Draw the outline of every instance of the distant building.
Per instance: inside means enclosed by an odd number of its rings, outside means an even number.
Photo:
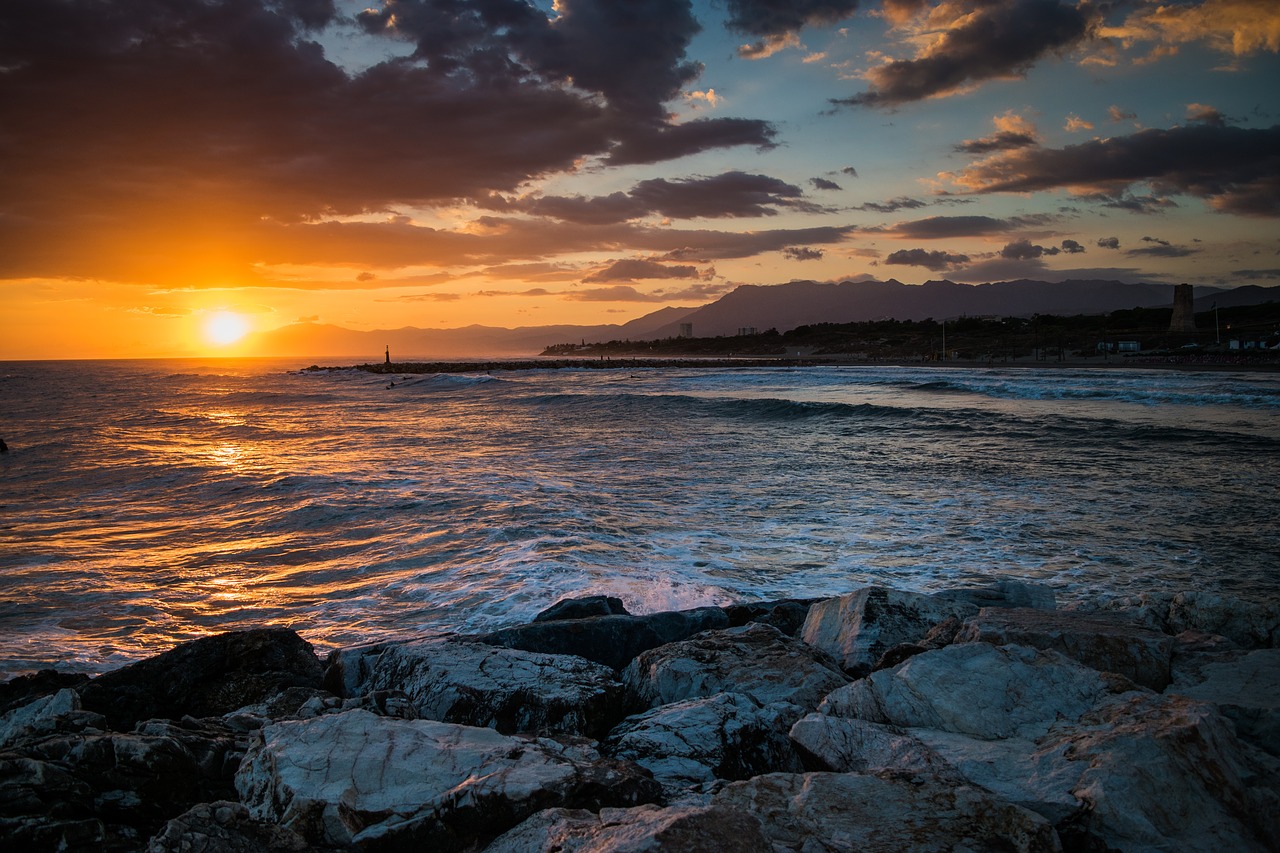
[[[1170,326],[1170,331],[1177,332],[1194,332],[1195,326],[1193,299],[1193,287],[1190,283],[1174,285],[1174,296],[1173,311]]]
[[[1136,341],[1119,341],[1117,347],[1120,352],[1139,352],[1141,348],[1140,342]]]
[[[693,338],[693,323],[680,323],[678,327],[678,338]]]
[[[739,327],[737,331],[738,336],[758,335],[758,331],[756,327]]]

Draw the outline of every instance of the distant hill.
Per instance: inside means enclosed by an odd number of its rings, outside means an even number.
[[[254,335],[245,350],[251,354],[380,362],[388,344],[394,361],[496,356],[530,356],[553,344],[623,340],[651,340],[678,336],[681,323],[691,323],[695,337],[734,335],[740,328],[775,329],[782,333],[801,325],[868,321],[891,318],[900,320],[949,319],[961,317],[1101,314],[1130,308],[1171,306],[1174,288],[1167,284],[1139,284],[1097,280],[1039,281],[1025,280],[969,285],[944,280],[911,286],[894,280],[827,283],[801,281],[778,285],[745,285],[700,308],[664,308],[621,325],[566,325],[505,328],[475,325],[457,329],[424,329],[409,327],[392,330],[358,331],[322,324],[297,324]],[[1221,308],[1280,300],[1280,289],[1250,286],[1230,290],[1196,285],[1195,309],[1204,312],[1215,302]]]

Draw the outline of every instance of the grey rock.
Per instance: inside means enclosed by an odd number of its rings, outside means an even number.
[[[831,655],[847,671],[857,676],[866,675],[887,649],[902,643],[918,642],[936,625],[951,617],[966,619],[978,612],[978,608],[965,602],[952,601],[928,595],[878,587],[867,587],[845,596],[816,603],[810,609],[800,635],[806,643]]]
[[[585,739],[567,742],[543,738],[505,736],[491,729],[424,720],[399,720],[357,710],[300,721],[288,721],[263,728],[242,763],[235,782],[241,799],[255,818],[273,821],[303,836],[309,843],[382,849],[464,850],[499,835],[540,809],[555,806],[596,809],[607,806],[632,806],[657,799],[661,789],[647,774],[631,764],[601,757]]]
[[[752,623],[742,627],[705,632],[687,640],[668,644],[640,654],[623,672],[623,682],[643,706],[649,707],[726,692],[745,693],[762,704],[781,702],[795,704],[807,710],[815,707],[827,693],[849,681],[836,663],[820,652],[768,625]]]
[[[811,606],[822,599],[784,599],[780,600],[738,603],[723,608],[730,621],[730,627],[737,627],[753,622],[758,622],[772,626],[788,636],[796,636],[803,626]]]
[[[1006,579],[987,586],[972,588],[962,588],[940,591],[934,594],[938,598],[969,603],[977,607],[997,607],[1030,608],[1046,610],[1055,610],[1057,605],[1056,596],[1052,588],[1041,584]]]
[[[486,847],[486,853],[648,853],[775,853],[758,820],[740,810],[721,806],[675,806],[666,808],[640,806],[628,809],[604,808],[597,814],[584,810],[550,809],[539,812]]]
[[[359,665],[366,678],[353,689],[362,696],[377,691],[401,691],[414,706],[418,717],[468,725],[492,727],[505,734],[521,732],[584,734],[600,738],[626,714],[625,692],[610,668],[575,656],[540,653],[447,639],[435,639],[380,646],[378,654],[368,657]]]
[[[155,657],[100,675],[79,689],[84,708],[104,715],[112,729],[125,732],[144,719],[218,716],[261,701],[287,687],[320,687],[323,670],[310,645],[292,631],[278,627],[217,635],[185,643]]]
[[[648,770],[672,794],[717,780],[739,780],[769,772],[802,770],[799,759],[786,734],[803,710],[793,705],[777,704],[765,706],[748,696],[736,693],[725,693],[664,705],[628,719],[612,731],[602,748],[606,754],[635,762]]]
[[[586,618],[598,616],[619,615],[629,615],[620,598],[603,595],[596,595],[587,597],[564,599],[537,614],[532,621],[539,622]]]
[[[197,805],[169,821],[147,844],[146,853],[302,853],[316,849],[294,832],[269,822],[255,819],[250,815],[247,808],[238,802],[220,801]]]
[[[34,700],[53,695],[64,689],[78,689],[90,680],[90,675],[77,673],[65,673],[50,669],[44,669],[34,673],[18,676],[0,684],[0,716],[28,704]]]
[[[68,734],[93,729],[106,729],[105,719],[98,715],[82,711],[79,696],[73,689],[65,688],[56,693],[37,698],[0,716],[0,750],[25,740],[37,739],[54,734]]]
[[[1040,815],[1004,802],[979,788],[934,779],[822,772],[801,774],[770,774],[730,784],[714,796],[712,804],[741,810],[758,817],[776,852],[793,851],[800,853],[923,853],[1000,850],[1021,853],[1058,853],[1061,849],[1053,827]]]
[[[862,720],[838,717],[811,712],[796,722],[788,734],[806,763],[806,769],[839,772],[873,773],[886,770],[907,774],[951,779],[957,781],[962,779],[938,753],[906,730]]]
[[[1280,649],[1260,649],[1250,652],[1239,652],[1212,656],[1200,666],[1185,666],[1165,692],[1212,703],[1235,724],[1237,733],[1244,739],[1275,755],[1280,757]]]
[[[1221,635],[1248,649],[1280,647],[1280,603],[1251,601],[1205,592],[1184,591],[1175,593],[1152,592],[1079,603],[1075,608],[1087,612],[1116,612],[1125,614],[1151,628],[1175,635],[1191,630]]]
[[[1110,677],[1056,652],[1013,646],[998,647],[980,643],[953,645],[921,654],[892,669],[882,670],[830,693],[818,709],[824,713],[902,727],[935,729],[990,740],[1013,737],[1035,739],[1059,719],[1077,719],[1105,696],[1137,687],[1122,678]]]
[[[470,639],[490,645],[552,654],[575,655],[620,670],[643,651],[686,638],[701,631],[729,627],[728,617],[720,608],[706,607],[685,611],[672,611],[638,616],[616,615],[580,619],[537,622],[501,630]]]
[[[956,635],[955,642],[984,642],[998,645],[1013,644],[1057,651],[1101,671],[1121,674],[1139,684],[1158,691],[1170,683],[1174,642],[1171,637],[1143,626],[1123,616],[1103,614],[1088,614],[1066,611],[1045,611],[1026,608],[984,608]]]

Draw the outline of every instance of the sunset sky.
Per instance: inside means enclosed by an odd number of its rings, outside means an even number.
[[[741,285],[892,277],[904,282],[1092,278],[1213,285],[1280,284],[1280,4],[1273,0],[1182,0],[1081,3],[1052,0],[557,0],[336,0],[2,0],[0,17],[0,359],[234,354],[238,335],[309,320],[356,329],[621,323],[668,305],[702,305]]]

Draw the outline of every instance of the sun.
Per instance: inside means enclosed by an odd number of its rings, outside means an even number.
[[[204,333],[208,340],[217,345],[229,345],[241,339],[249,330],[249,324],[243,316],[235,312],[222,310],[212,313],[205,322],[203,328]]]

